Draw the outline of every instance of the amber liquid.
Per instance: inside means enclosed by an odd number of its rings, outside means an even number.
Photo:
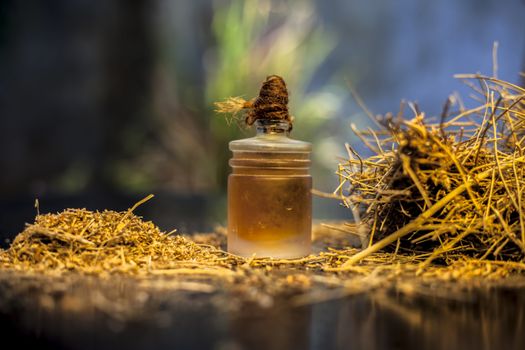
[[[231,174],[228,181],[228,250],[236,255],[261,257],[294,258],[310,254],[311,238],[311,192],[312,180],[310,176],[289,176],[241,175]]]

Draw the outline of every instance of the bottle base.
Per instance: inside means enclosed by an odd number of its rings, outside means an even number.
[[[290,259],[306,257],[311,253],[311,245],[310,241],[303,243],[296,240],[292,242],[285,242],[281,241],[277,242],[254,242],[240,239],[230,240],[229,238],[228,245],[228,252],[237,255],[245,257],[268,258]]]

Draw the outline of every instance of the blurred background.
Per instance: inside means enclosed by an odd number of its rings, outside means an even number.
[[[161,0],[111,1],[65,0],[49,1],[26,1],[2,0],[0,12],[0,236],[11,237],[35,216],[34,200],[38,197],[42,213],[70,207],[124,210],[150,192],[157,196],[138,212],[167,230],[177,226],[181,231],[211,230],[214,225],[226,223],[225,196],[230,140],[251,136],[254,131],[230,125],[213,111],[213,102],[232,96],[255,97],[266,75],[277,74],[284,76],[291,94],[291,110],[296,119],[292,137],[314,143],[313,166],[314,188],[331,192],[337,185],[337,157],[345,155],[344,142],[348,142],[361,151],[366,152],[351,134],[350,122],[362,129],[372,125],[350,94],[349,83],[355,87],[373,114],[396,112],[402,99],[416,101],[428,115],[439,114],[447,95],[457,91],[468,101],[469,90],[451,76],[456,73],[492,73],[492,44],[498,40],[499,77],[519,84],[525,61],[525,4],[522,0],[356,1],[334,0],[272,1],[208,0],[176,1]],[[315,198],[314,217],[318,219],[350,218],[350,213],[333,200]]]

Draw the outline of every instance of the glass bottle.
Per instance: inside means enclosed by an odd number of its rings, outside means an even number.
[[[260,119],[256,121],[256,137],[231,141],[228,148],[234,153],[229,163],[233,170],[228,179],[228,252],[247,257],[254,256],[258,257],[293,258],[307,256],[311,250],[311,197],[312,179],[309,172],[311,144],[289,138],[290,125],[287,121]]]

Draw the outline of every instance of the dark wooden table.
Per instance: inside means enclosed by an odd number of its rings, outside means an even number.
[[[304,305],[292,305],[284,300],[258,303],[238,303],[235,297],[224,292],[196,292],[187,287],[149,281],[146,288],[139,280],[125,278],[104,279],[81,277],[71,279],[9,276],[4,273],[0,281],[0,331],[3,344],[17,344],[17,348],[60,349],[233,349],[344,349],[348,348],[383,349],[525,349],[525,288],[524,283],[490,289],[478,289],[455,295],[408,295],[389,290],[376,289],[365,293]]]

